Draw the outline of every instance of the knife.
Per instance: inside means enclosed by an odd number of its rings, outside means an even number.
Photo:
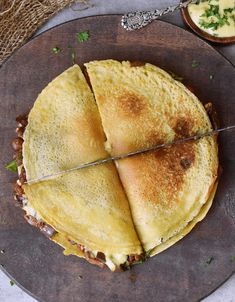
[[[150,147],[145,148],[115,156],[113,156],[91,162],[85,163],[75,167],[68,169],[56,172],[55,173],[46,175],[36,179],[29,180],[24,184],[30,184],[43,181],[51,178],[57,176],[71,172],[76,170],[80,170],[86,168],[103,164],[117,160],[120,160],[142,154],[152,151],[160,149],[169,147],[183,143],[193,141],[195,141],[205,137],[220,133],[221,132],[225,131],[234,130],[235,129],[235,125],[231,125],[233,126],[229,126],[222,128],[216,129],[205,133],[179,139],[175,140],[171,142],[161,144],[157,144]]]
[[[121,23],[122,26],[128,31],[140,29],[144,27],[150,23],[154,20],[158,19],[160,17],[165,15],[169,13],[172,13],[177,10],[182,8],[186,8],[189,4],[194,4],[198,2],[198,0],[188,0],[184,1],[180,1],[177,5],[166,7],[168,8],[161,9],[157,9],[149,11],[144,11],[130,12],[122,16]]]

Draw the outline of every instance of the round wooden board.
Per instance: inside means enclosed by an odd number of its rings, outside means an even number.
[[[197,301],[210,293],[229,277],[234,272],[235,262],[231,260],[235,252],[235,142],[234,132],[222,134],[220,138],[220,155],[223,171],[213,206],[205,220],[197,225],[189,235],[166,251],[125,273],[112,273],[107,270],[103,270],[73,256],[64,257],[61,248],[48,240],[36,229],[26,223],[20,208],[15,207],[12,195],[12,183],[17,177],[4,169],[4,164],[10,160],[12,153],[10,142],[14,135],[15,117],[30,110],[39,92],[56,76],[72,64],[71,49],[69,45],[76,51],[76,63],[82,64],[91,60],[100,59],[136,60],[153,63],[184,78],[186,84],[192,86],[195,93],[203,103],[213,101],[219,113],[221,126],[235,124],[235,100],[234,96],[235,68],[208,44],[192,34],[168,23],[157,21],[144,29],[134,32],[127,32],[119,26],[120,16],[112,15],[85,18],[66,23],[42,34],[28,43],[15,53],[0,69],[0,126],[1,161],[0,180],[0,249],[4,249],[5,253],[0,255],[0,262],[8,273],[23,287],[40,301],[50,302],[131,301],[165,301]],[[90,39],[82,44],[76,41],[76,33],[89,29]],[[53,54],[51,50],[56,45],[62,50],[59,54]],[[192,61],[200,63],[196,69],[192,67]],[[209,264],[205,263],[211,256],[214,260]]]

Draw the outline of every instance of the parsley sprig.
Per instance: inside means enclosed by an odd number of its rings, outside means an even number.
[[[53,47],[52,50],[52,52],[55,54],[57,54],[61,51],[59,47],[55,46],[57,47]]]
[[[15,160],[12,160],[12,161],[6,164],[5,167],[6,169],[13,172],[17,172],[17,165]]]
[[[199,62],[193,61],[192,64],[192,68],[196,68],[201,64]]]
[[[219,5],[209,4],[209,8],[200,16],[202,18],[199,20],[199,24],[202,28],[209,29],[215,31],[224,26],[225,25],[230,25],[229,19],[231,16],[232,20],[234,18],[234,14],[232,14],[235,9],[235,8],[228,8],[223,10],[223,14],[220,13]],[[206,19],[206,20],[204,19],[205,17]]]
[[[85,31],[81,32],[76,34],[76,35],[78,42],[84,42],[88,40],[90,35],[89,36],[89,32],[88,31]]]

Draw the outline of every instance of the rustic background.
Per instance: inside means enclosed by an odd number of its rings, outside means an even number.
[[[70,8],[63,11],[49,21],[44,27],[40,29],[40,32],[55,25],[67,20],[76,18],[81,16],[98,14],[123,12],[135,9],[141,9],[154,8],[157,4],[159,8],[164,5],[176,3],[178,1],[145,1],[145,3],[142,1],[132,1],[132,3],[126,3],[126,1],[120,1],[110,0],[104,1],[91,1],[95,6],[87,10],[81,12],[75,11],[77,8],[80,9],[80,5],[76,5],[73,10]],[[233,278],[224,288],[226,290],[220,289],[217,293],[213,294],[210,298],[207,298],[207,301],[219,302],[224,301],[234,301],[235,292],[234,294],[235,283]],[[235,62],[235,51],[234,46],[219,46],[218,49],[224,54],[232,61]],[[14,292],[14,287],[9,287],[11,291],[7,291],[7,289],[0,288],[0,296],[7,302],[11,301],[9,296]],[[163,19],[166,19],[173,23],[183,26],[179,13],[175,13],[175,14]],[[13,301],[20,301],[20,296],[13,296]],[[22,296],[22,301],[28,301],[25,295]]]

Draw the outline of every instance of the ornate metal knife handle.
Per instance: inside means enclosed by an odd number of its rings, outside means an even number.
[[[127,30],[134,30],[139,29],[147,25],[153,21],[154,20],[164,15],[175,11],[181,8],[187,7],[190,3],[195,3],[199,0],[186,0],[188,1],[181,2],[177,5],[173,6],[170,6],[164,9],[159,9],[148,11],[143,11],[131,12],[126,14],[122,16],[121,23],[122,26]]]

